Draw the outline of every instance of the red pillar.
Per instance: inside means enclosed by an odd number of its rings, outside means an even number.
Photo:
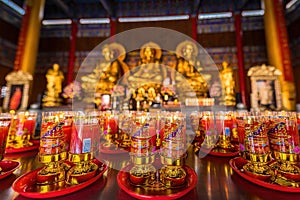
[[[242,45],[242,43],[243,33],[241,25],[241,13],[237,13],[239,14],[234,14],[235,25],[236,41],[237,54],[238,66],[239,83],[241,96],[243,104],[247,107],[248,107],[248,103],[246,95],[246,80],[244,64],[243,43]]]
[[[192,37],[196,42],[197,40],[197,34],[198,36],[197,27],[197,19],[198,15],[192,15],[191,18],[192,23],[191,21],[192,25]]]
[[[31,6],[25,4],[25,14],[22,18],[21,26],[18,38],[18,44],[15,58],[14,63],[14,71],[16,71],[21,70],[22,62],[24,54],[24,50],[25,46],[26,38],[28,30],[29,21],[31,12]]]
[[[116,34],[116,19],[114,18],[110,18],[110,36],[112,36]]]
[[[76,40],[78,27],[77,29],[77,21],[73,20],[71,26],[71,30],[70,45],[69,54],[68,67],[67,80],[67,84],[71,83],[73,80],[74,67],[75,61],[76,42]]]

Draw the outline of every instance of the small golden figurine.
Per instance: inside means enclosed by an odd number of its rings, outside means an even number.
[[[236,104],[235,85],[235,81],[233,75],[233,70],[225,60],[222,64],[223,68],[221,72],[220,73],[220,77],[222,85],[222,90],[221,105],[230,106],[235,106]]]
[[[62,83],[64,79],[64,77],[63,72],[59,70],[59,66],[56,62],[54,65],[53,63],[53,68],[48,70],[47,75],[46,73],[47,85],[47,90],[46,95],[43,99],[43,106],[49,107],[52,106],[57,106],[61,105],[62,100],[60,96],[60,95],[62,91]]]

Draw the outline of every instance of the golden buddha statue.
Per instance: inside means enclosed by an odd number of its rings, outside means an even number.
[[[59,70],[59,66],[56,62],[54,65],[53,63],[53,68],[48,70],[46,75],[47,83],[47,88],[46,95],[43,99],[43,106],[57,106],[61,105],[62,100],[60,97],[60,95],[62,91],[62,83],[64,79],[64,77],[63,72]]]
[[[177,85],[183,84],[183,77],[187,80],[190,86],[191,87],[184,87],[188,90],[192,90],[191,89],[196,93],[197,97],[207,97],[208,91],[208,86],[207,82],[211,79],[211,75],[206,75],[199,73],[202,69],[200,63],[200,62],[197,57],[198,53],[198,49],[197,47],[193,42],[189,41],[184,41],[177,46],[176,51],[178,59],[177,67],[177,71],[184,76],[177,76],[176,79]],[[191,91],[185,91],[188,92],[193,92]]]
[[[161,50],[158,44],[151,42],[150,42],[145,44],[141,47],[140,54],[140,59],[138,62],[138,66],[133,69],[132,68],[131,74],[128,78],[128,80],[130,87],[136,87],[139,85],[147,83],[149,81],[153,81],[160,84],[163,78],[163,73],[159,65],[161,56]]]
[[[121,44],[117,43],[111,43],[103,46],[102,50],[103,60],[102,58],[91,74],[81,77],[82,83],[82,87],[87,95],[83,100],[87,102],[95,101],[94,96],[98,96],[100,99],[102,94],[111,94],[112,90],[119,80],[125,73],[129,71],[128,67],[123,61],[126,55],[125,52],[125,48]]]
[[[230,106],[235,106],[236,104],[235,84],[235,81],[233,75],[233,71],[232,67],[230,67],[228,63],[224,61],[222,64],[223,68],[220,73],[220,77],[222,85],[222,90],[221,105]]]
[[[136,96],[137,104],[141,103],[142,110],[143,109],[150,106],[159,92],[160,92],[160,88],[164,77],[164,69],[160,65],[160,60],[162,52],[159,45],[153,42],[148,42],[141,47],[140,52],[140,59],[138,62],[138,66],[132,69],[129,77],[128,78],[128,86],[130,91],[134,91],[136,93],[132,96]],[[143,96],[140,91],[145,91]]]

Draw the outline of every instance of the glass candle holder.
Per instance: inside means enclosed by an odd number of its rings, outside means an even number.
[[[7,140],[9,129],[11,122],[11,118],[12,118],[11,114],[5,113],[0,113],[0,160],[1,162],[5,153],[5,151]],[[0,171],[1,173],[1,169],[0,167]]]
[[[135,112],[131,111],[122,111],[118,116],[118,130],[119,132],[116,138],[116,140],[117,146],[123,149],[130,151],[131,141],[130,137],[130,133],[132,128],[131,125],[132,125],[131,123],[135,114]]]
[[[55,155],[59,155],[56,157],[61,157],[56,159],[59,159],[57,160],[65,159],[65,155],[66,149],[65,151],[64,136],[63,130],[62,128],[64,123],[63,118],[63,114],[60,112],[45,112],[43,113],[42,114],[42,123],[41,127],[40,144],[39,154],[40,156]]]
[[[267,163],[271,160],[271,154],[268,137],[268,127],[266,119],[260,115],[250,115],[243,118],[243,123],[245,131],[243,136],[240,140],[240,148],[243,153],[245,158],[249,160],[249,161],[246,165],[242,166],[246,173],[259,179],[266,181],[270,179],[273,174],[273,172]]]
[[[70,167],[63,162],[66,158],[66,152],[64,142],[64,135],[62,127],[64,122],[63,113],[59,112],[43,112],[42,115],[41,133],[40,140],[39,157],[39,161],[46,165],[42,169],[38,171],[37,176],[37,184],[45,186],[41,188],[49,188],[45,185],[59,184],[65,180],[66,169]]]
[[[156,170],[152,164],[154,161],[155,157],[152,151],[152,146],[151,137],[155,135],[155,119],[151,118],[149,113],[143,112],[136,112],[131,125],[132,128],[131,133],[131,143],[130,154],[131,160],[134,165],[130,171],[130,181],[136,185],[151,185],[155,180],[155,174]]]
[[[219,136],[217,147],[218,147],[225,150],[229,150],[233,148],[233,146],[231,143],[232,134],[232,130],[233,124],[232,117],[231,113],[227,112],[220,112],[216,113],[216,124],[217,132]]]
[[[119,113],[116,111],[104,111],[102,113],[99,121],[101,129],[101,137],[104,142],[102,146],[101,144],[101,148],[110,149],[116,149],[117,147],[116,142],[116,138],[118,138],[118,132],[119,134],[118,127],[118,121]]]
[[[155,118],[155,124],[154,129],[151,134],[152,136],[153,152],[159,152],[162,146],[162,143],[164,136],[165,118],[167,116],[167,112],[163,111],[159,111],[155,113],[152,113],[152,118]]]
[[[277,162],[273,163],[271,166],[277,173],[283,176],[289,180],[296,181],[300,181],[300,169],[298,165],[300,152],[299,143],[299,134],[297,124],[297,117],[296,113],[292,112],[278,112],[275,116],[274,114],[270,120],[269,140],[273,156]]]
[[[97,141],[98,136],[100,132],[100,127],[98,123],[98,117],[97,113],[93,112],[86,112],[88,113],[80,112],[76,112],[74,116],[73,123],[71,138],[69,154],[68,159],[71,162],[75,164],[67,173],[67,179],[66,179],[69,184],[75,185],[86,181],[97,174],[98,165],[92,162],[93,158],[93,151],[95,151],[95,147],[98,146]]]
[[[71,138],[73,122],[74,114],[74,112],[70,111],[66,112],[64,112],[63,115],[63,122],[64,122],[62,127],[64,134],[65,148],[67,152],[69,151],[70,147]]]
[[[204,111],[206,112],[200,112],[200,133],[204,139],[202,145],[200,146],[206,149],[211,149],[215,147],[218,139],[218,137],[216,129],[216,117],[214,113],[215,112],[208,111]]]
[[[175,113],[170,113],[166,116],[165,121],[164,135],[162,143],[161,154],[161,161],[164,166],[159,170],[160,177],[160,181],[167,187],[178,187],[184,184],[186,177],[186,173],[182,166],[184,165],[184,161],[186,156],[185,150],[186,146],[186,118],[184,114],[177,112]]]
[[[192,112],[190,116],[191,124],[192,131],[195,133],[195,138],[193,140],[193,144],[202,144],[202,143],[204,140],[203,134],[200,134],[200,123],[201,123],[200,121],[201,117],[199,112],[197,111],[193,111],[195,112]]]
[[[34,134],[36,119],[36,113],[22,112],[20,112],[13,116],[11,124],[9,131],[9,134],[7,142],[7,148],[21,148],[29,146],[32,146],[32,143],[30,143],[30,139]]]

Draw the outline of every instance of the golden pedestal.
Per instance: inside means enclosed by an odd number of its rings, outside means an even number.
[[[69,153],[69,155],[68,160],[74,164],[71,168],[67,173],[66,180],[68,184],[74,185],[79,184],[86,181],[90,179],[96,175],[98,169],[98,165],[92,162],[93,157],[92,153],[88,153],[76,154]]]
[[[131,160],[134,165],[131,169],[130,172],[130,181],[136,185],[145,185],[143,186],[151,185],[155,182],[156,178],[155,179],[156,170],[154,166],[152,165],[153,161],[154,163],[155,157],[152,153],[152,155],[142,156],[137,156],[136,154],[130,153]]]
[[[49,185],[44,187],[39,188],[43,191],[53,187],[52,184],[59,184],[59,182],[61,182],[65,181],[65,179],[66,171],[71,167],[65,163],[64,162],[64,161],[66,157],[66,152],[62,152],[61,154],[43,155],[39,155],[39,162],[45,164],[45,165],[42,169],[38,171],[37,176],[37,184],[40,185]]]
[[[187,175],[185,171],[182,167],[184,164],[185,156],[183,156],[178,159],[166,158],[168,157],[161,156],[161,163],[165,165],[164,167],[159,170],[160,180],[167,188],[171,188],[183,186],[185,184]]]

